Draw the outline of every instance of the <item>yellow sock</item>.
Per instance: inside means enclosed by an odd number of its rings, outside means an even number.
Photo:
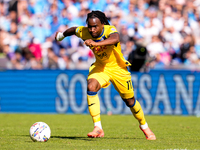
[[[140,125],[144,125],[146,122],[143,111],[139,102],[136,100],[135,104],[132,108],[131,106],[130,109],[135,118],[139,121]]]
[[[92,115],[93,123],[95,123],[101,121],[100,116],[100,104],[99,99],[97,94],[93,95],[87,95],[88,107],[91,117]]]

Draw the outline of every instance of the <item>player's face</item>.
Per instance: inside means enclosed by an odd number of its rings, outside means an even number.
[[[89,18],[88,21],[88,28],[89,32],[93,38],[96,38],[100,36],[103,30],[104,24],[102,24],[98,18]]]

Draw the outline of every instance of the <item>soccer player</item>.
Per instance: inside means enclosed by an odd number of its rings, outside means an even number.
[[[139,126],[145,135],[147,140],[156,140],[156,136],[154,134],[150,129],[145,119],[143,111],[139,102],[135,100],[133,88],[132,86],[131,75],[127,68],[127,67],[131,65],[128,61],[125,60],[121,51],[119,34],[114,26],[109,25],[108,19],[103,12],[99,11],[92,11],[87,14],[87,20],[86,18],[87,27],[82,26],[76,27],[72,27],[63,32],[57,32],[54,38],[58,41],[62,41],[67,36],[75,35],[83,40],[85,45],[90,47],[94,54],[96,59],[95,63],[89,68],[89,73],[87,81],[87,96],[88,108],[93,120],[94,126],[94,130],[86,135],[91,138],[104,137],[104,132],[102,128],[100,114],[100,104],[97,92],[102,88],[106,88],[111,82],[120,95],[123,100],[130,109],[135,118],[139,121]]]

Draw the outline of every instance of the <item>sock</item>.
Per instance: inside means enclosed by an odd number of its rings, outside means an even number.
[[[89,92],[88,90],[87,95],[88,107],[90,114],[91,115],[93,120],[94,126],[97,126],[102,129],[100,114],[100,104],[97,92]]]
[[[144,129],[148,128],[148,124],[146,122],[144,125],[140,125],[141,128]]]
[[[130,109],[135,118],[137,119],[140,124],[141,125],[145,125],[146,123],[146,122],[143,111],[139,102],[136,100],[134,106],[132,107],[130,107]]]
[[[101,130],[102,128],[101,121],[97,121],[99,122],[95,122],[94,125],[94,126],[98,126]]]

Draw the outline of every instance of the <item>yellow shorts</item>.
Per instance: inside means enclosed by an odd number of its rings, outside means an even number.
[[[121,68],[112,68],[104,67],[104,68],[97,66],[96,67],[94,63],[90,68],[89,71],[88,79],[95,78],[100,84],[102,88],[105,88],[109,86],[111,81],[112,83],[122,98],[123,99],[128,99],[133,97],[134,95],[134,90],[132,85],[131,76],[130,72],[128,71],[127,67]]]

